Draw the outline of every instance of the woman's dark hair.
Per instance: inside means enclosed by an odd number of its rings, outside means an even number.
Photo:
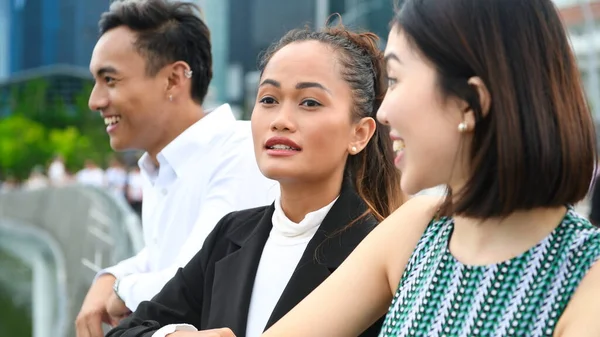
[[[178,61],[186,61],[193,72],[191,91],[191,96],[194,101],[200,104],[204,101],[213,74],[210,35],[210,31],[199,15],[200,11],[196,5],[188,2],[164,0],[147,0],[143,1],[125,0],[119,0],[111,3],[109,11],[102,14],[99,24],[100,36],[117,27],[126,26],[138,35],[134,45],[139,53],[146,58],[146,71],[148,75],[153,77],[167,64]]]
[[[482,218],[505,216],[515,211],[574,204],[585,197],[593,174],[596,152],[593,120],[587,106],[576,62],[557,11],[551,0],[407,0],[402,2],[392,23],[407,39],[413,48],[431,62],[437,70],[439,90],[444,97],[454,97],[466,101],[475,113],[476,121],[470,153],[471,163],[471,175],[464,188],[452,198],[452,190],[442,210],[445,214],[453,213]],[[480,77],[491,94],[491,107],[487,114],[483,115],[477,91],[468,84],[468,79],[475,76]]]
[[[348,30],[341,24],[330,26],[318,31],[313,31],[308,28],[292,30],[275,43],[263,54],[259,67],[262,72],[273,55],[282,48],[294,42],[307,41],[318,41],[332,47],[337,53],[342,69],[342,75],[351,87],[353,95],[353,108],[350,114],[354,122],[366,117],[375,117],[387,89],[384,70],[383,54],[377,45],[378,37],[372,33],[356,33]],[[388,128],[376,121],[377,125],[374,134],[363,151],[348,158],[345,170],[346,177],[352,180],[358,193],[367,205],[371,214],[380,221],[389,215],[402,204],[403,198],[400,189],[400,179],[399,172],[395,167],[393,161],[393,150]]]

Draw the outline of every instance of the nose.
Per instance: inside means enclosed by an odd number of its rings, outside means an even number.
[[[387,118],[387,114],[385,111],[383,103],[379,109],[378,108],[377,115],[377,119],[381,124],[385,125],[389,125],[388,116]]]
[[[271,131],[288,131],[292,132],[296,131],[296,127],[293,118],[294,108],[289,106],[289,104],[282,104],[280,109],[276,114],[274,119],[271,123]]]
[[[105,109],[108,105],[109,99],[108,99],[106,91],[98,87],[99,86],[95,84],[90,95],[88,103],[90,110],[95,111],[101,111]]]

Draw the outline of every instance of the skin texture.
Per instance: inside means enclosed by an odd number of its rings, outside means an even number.
[[[190,94],[191,81],[184,76],[184,70],[189,69],[187,63],[178,61],[164,66],[155,76],[149,76],[146,67],[146,59],[135,47],[136,33],[126,27],[123,26],[107,31],[99,40],[94,49],[90,63],[90,70],[96,81],[95,85],[89,99],[90,110],[99,111],[104,117],[118,115],[121,119],[115,130],[109,133],[111,147],[117,151],[129,149],[141,149],[146,151],[153,157],[185,129],[203,116],[201,107],[192,100]]]
[[[359,152],[365,147],[375,130],[375,121],[371,118],[364,118],[358,121],[351,120],[352,94],[349,84],[341,77],[337,56],[327,45],[316,41],[295,42],[279,50],[270,60],[263,73],[251,122],[257,162],[262,173],[267,177],[278,181],[283,189],[289,189],[291,193],[282,193],[282,207],[291,220],[299,222],[307,211],[317,209],[315,205],[325,205],[339,194],[345,163],[348,156]],[[286,137],[300,146],[302,150],[286,157],[271,155],[264,145],[271,137]],[[323,193],[315,191],[328,191]]]

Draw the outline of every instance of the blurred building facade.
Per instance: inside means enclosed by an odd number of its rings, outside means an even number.
[[[98,36],[97,22],[101,13],[109,8],[109,0],[88,0],[84,1],[72,0],[9,0],[8,11],[10,20],[9,27],[9,75],[25,71],[59,64],[87,68],[90,56]]]
[[[314,0],[292,1],[270,0],[222,0],[216,1],[200,0],[208,25],[211,29],[214,60],[214,78],[211,89],[213,99],[220,102],[230,102],[242,117],[248,118],[253,108],[259,75],[258,64],[261,53],[273,42],[280,38],[289,30],[307,25],[314,28],[323,26],[331,13],[340,13],[346,26],[374,31],[383,38],[380,46],[384,47],[388,29],[388,24],[392,17],[393,0]]]
[[[8,77],[9,75],[9,66],[10,64],[8,54],[9,56],[10,34],[10,6],[11,0],[0,0],[0,81]]]
[[[600,0],[553,0],[559,9],[563,21],[569,33],[571,42],[576,56],[588,99],[593,112],[597,125],[600,125]]]
[[[258,62],[260,54],[274,41],[291,29],[304,26],[321,27],[332,13],[340,13],[346,26],[373,31],[381,37],[381,48],[385,47],[389,23],[392,17],[394,0],[314,0],[292,1],[270,0],[187,0],[200,5],[204,18],[211,30],[214,76],[206,103],[210,107],[226,102],[231,102],[240,117],[249,117],[254,103],[258,77]],[[97,38],[97,22],[102,12],[108,9],[111,0],[0,0],[0,86],[33,76],[37,73],[61,73],[61,69],[68,70],[66,75],[77,74],[77,80],[86,74],[90,56]],[[554,0],[570,33],[591,105],[599,117],[600,102],[599,63],[597,56],[600,51],[600,0]],[[75,83],[74,88],[80,87]]]
[[[48,99],[59,99],[70,105],[92,79],[88,69],[91,54],[98,37],[97,23],[101,13],[109,8],[109,0],[0,0],[0,115],[10,114],[10,94],[17,88],[22,88],[31,82],[40,79],[48,82]]]

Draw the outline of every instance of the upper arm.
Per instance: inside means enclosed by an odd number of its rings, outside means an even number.
[[[596,337],[600,335],[600,260],[595,262],[579,285],[558,323],[554,335],[556,337]]]
[[[358,335],[384,314],[389,306],[401,275],[418,241],[432,217],[439,198],[418,197],[410,200],[374,229],[335,272],[298,305],[263,335],[266,336],[325,336],[329,337]]]

